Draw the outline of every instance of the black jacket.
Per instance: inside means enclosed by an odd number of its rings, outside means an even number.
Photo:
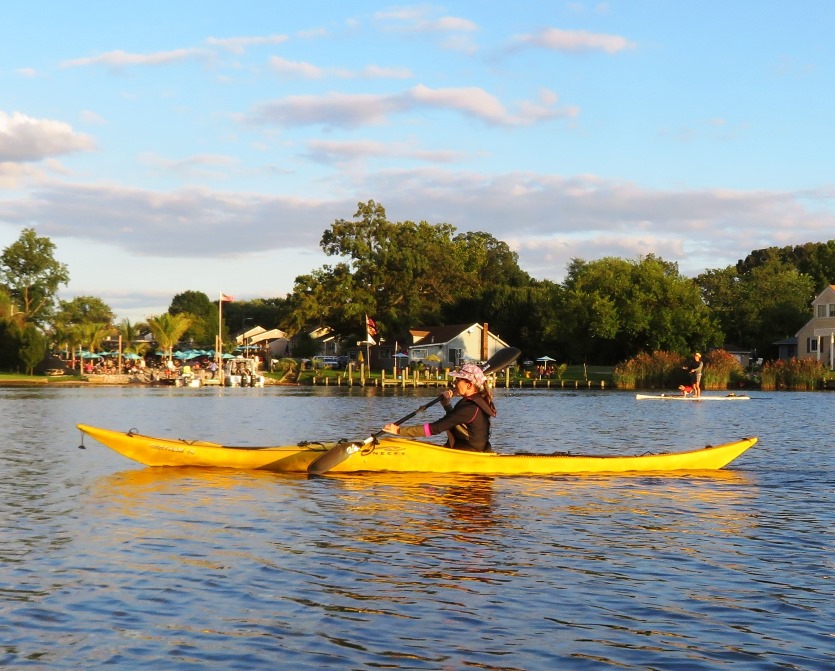
[[[446,412],[445,416],[435,422],[409,427],[401,427],[400,436],[423,437],[439,434],[445,430],[448,434],[447,446],[470,451],[490,451],[490,419],[496,415],[495,411],[479,394],[460,399],[455,405],[444,406]]]

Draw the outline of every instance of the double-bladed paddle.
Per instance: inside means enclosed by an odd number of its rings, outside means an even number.
[[[322,475],[341,463],[350,456],[375,440],[385,432],[380,430],[361,442],[343,443],[335,446],[314,460],[308,467],[308,473],[314,475]],[[484,373],[496,373],[510,365],[517,359],[521,352],[518,348],[509,347],[501,349],[489,359],[481,368]],[[402,424],[441,400],[444,395],[440,395],[394,423],[398,425]]]

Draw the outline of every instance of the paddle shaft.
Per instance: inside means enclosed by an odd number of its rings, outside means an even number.
[[[411,419],[417,415],[443,399],[443,393],[421,407],[393,423],[398,426]],[[385,433],[385,431],[381,429],[371,436],[375,438],[379,437]]]

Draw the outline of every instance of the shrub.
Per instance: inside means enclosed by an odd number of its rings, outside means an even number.
[[[804,359],[793,358],[766,362],[762,368],[762,389],[767,390],[785,389],[794,390],[813,390],[819,388],[827,378],[829,373],[827,368],[823,362],[813,359]]]
[[[682,368],[684,361],[680,355],[664,351],[656,351],[651,354],[647,353],[640,353],[634,357],[614,367],[613,378],[615,385],[624,389],[676,387],[683,382],[682,377]]]
[[[733,355],[722,349],[716,349],[707,353],[704,359],[704,368],[702,380],[702,389],[727,389],[732,380],[738,380],[744,378],[744,370],[741,364]]]
[[[691,360],[678,354],[664,351],[656,351],[651,354],[641,353],[615,367],[613,373],[614,382],[619,387],[625,389],[650,388],[675,388],[682,384],[689,382],[690,378],[685,368]],[[727,389],[731,380],[744,378],[744,369],[736,358],[725,350],[718,349],[710,352],[704,357],[704,369],[702,380],[702,389]]]

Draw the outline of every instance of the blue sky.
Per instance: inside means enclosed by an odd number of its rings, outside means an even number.
[[[391,221],[447,222],[462,231],[486,231],[509,244],[532,277],[560,281],[570,260],[657,254],[689,276],[735,263],[753,249],[825,241],[835,237],[832,117],[835,93],[835,8],[830,1],[747,1],[469,2],[390,4],[379,2],[45,2],[4,5],[0,45],[0,249],[13,243],[27,226],[52,239],[72,278],[60,296],[98,295],[121,316],[135,321],[164,312],[175,294],[188,290],[246,298],[285,296],[296,276],[337,260],[322,255],[318,240],[335,219],[353,217],[357,203],[372,199],[384,205]]]

